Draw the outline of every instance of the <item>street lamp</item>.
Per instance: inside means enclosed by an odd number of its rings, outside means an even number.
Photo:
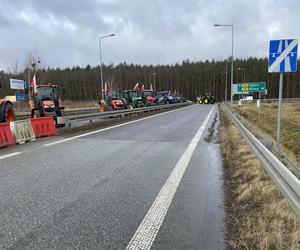
[[[226,26],[228,26],[232,28],[232,48],[231,63],[231,103],[233,100],[233,96],[232,92],[233,84],[233,59],[234,61],[233,56],[233,44],[234,30],[234,26],[231,24],[214,24],[215,27]]]
[[[111,35],[107,35],[99,37],[99,48],[100,64],[100,69],[101,85],[101,99],[103,99],[103,79],[102,64],[102,60],[101,45],[101,39],[107,38],[110,37],[115,36],[115,34],[109,34]]]
[[[244,73],[243,77],[244,75],[244,82],[242,83],[246,83],[245,78],[245,68],[238,68],[238,70],[243,70],[243,75]]]

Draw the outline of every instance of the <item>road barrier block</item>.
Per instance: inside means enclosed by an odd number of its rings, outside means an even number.
[[[51,136],[55,136],[57,133],[56,126],[55,128],[55,123],[53,117],[44,117],[40,118],[33,118],[29,120],[31,120],[31,124],[36,138],[46,137]]]
[[[25,120],[15,121],[10,123],[10,127],[15,137],[17,145],[18,144],[23,143],[28,141],[32,141],[35,140],[35,136],[31,123],[29,119]]]
[[[16,143],[15,139],[10,128],[10,123],[8,122],[4,123],[1,123],[0,126],[0,148],[6,147],[9,146],[15,145]]]

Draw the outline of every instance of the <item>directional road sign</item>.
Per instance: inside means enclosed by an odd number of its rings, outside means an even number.
[[[273,73],[278,72],[282,73],[287,72],[296,72],[297,70],[297,56],[298,40],[296,39],[287,39],[285,40],[274,40],[270,41],[269,48],[269,63],[268,72]]]
[[[251,82],[249,83],[237,83],[237,89],[238,93],[258,92],[265,92],[266,88],[266,83],[264,82]]]

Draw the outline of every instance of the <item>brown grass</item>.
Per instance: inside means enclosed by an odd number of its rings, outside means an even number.
[[[221,112],[221,124],[220,128],[221,144],[224,161],[225,171],[226,206],[227,216],[227,240],[228,248],[233,249],[300,249],[300,220],[282,195],[278,190],[259,162],[249,146],[243,138],[239,131],[229,119],[222,109]]]
[[[281,149],[296,165],[300,165],[300,102],[295,103],[284,103],[283,106],[282,118],[281,143]],[[240,107],[236,105],[234,106],[234,110],[244,117],[251,125],[253,132],[259,131],[263,133],[269,139],[275,143],[277,126],[277,104],[273,103],[263,103],[259,111],[254,103],[249,104],[244,104]]]

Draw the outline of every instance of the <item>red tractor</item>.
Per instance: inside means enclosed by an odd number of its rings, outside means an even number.
[[[0,99],[0,123],[5,122],[10,122],[14,121],[14,112],[12,102],[9,101],[4,99]]]
[[[156,105],[155,99],[154,96],[154,92],[151,90],[142,90],[141,92],[141,96],[143,100],[145,106],[149,106]]]
[[[120,95],[118,91],[114,90],[108,90],[106,94],[104,92],[104,99],[99,98],[99,106],[100,104],[99,112],[102,112],[114,110],[118,110],[125,109],[125,106],[122,100],[120,100]]]
[[[63,115],[65,114],[60,97],[60,90],[57,85],[52,85],[48,84],[50,85],[41,85],[37,86],[37,95],[33,95],[33,98],[29,100],[29,104],[31,111],[31,116],[32,118],[43,117],[54,117],[54,121],[55,120],[57,125],[63,125],[58,123],[58,121],[57,117],[65,116]]]

